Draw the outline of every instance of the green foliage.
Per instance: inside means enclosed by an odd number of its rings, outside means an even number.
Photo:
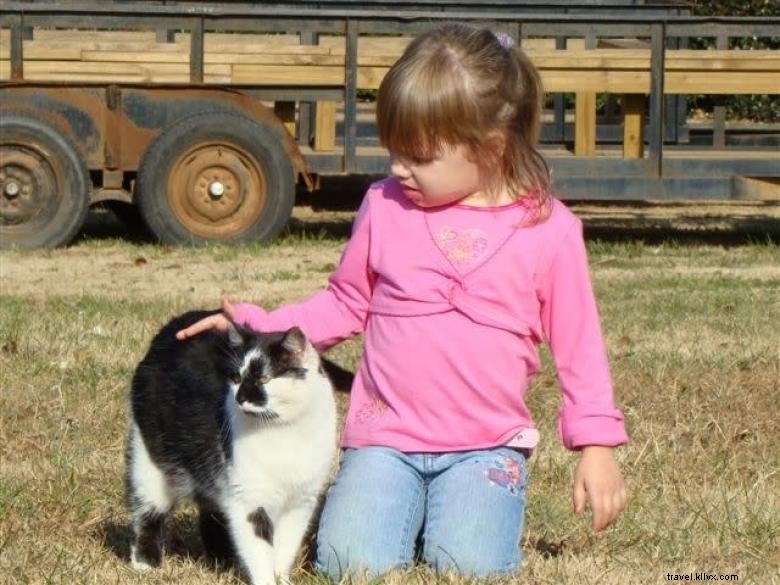
[[[694,14],[701,16],[780,16],[780,3],[775,0],[694,0],[693,5]],[[746,119],[759,122],[778,122],[780,118],[780,96],[751,95],[747,96],[734,96],[722,101],[730,119]],[[741,37],[729,39],[729,49],[737,48],[745,50],[756,49],[780,49],[780,38]],[[711,96],[690,96],[689,107],[711,112],[716,102]],[[691,40],[690,47],[696,49],[715,48],[716,40],[712,37],[699,37]]]

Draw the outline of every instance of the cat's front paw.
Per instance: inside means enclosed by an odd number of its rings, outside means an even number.
[[[155,564],[154,560],[146,558],[138,553],[136,546],[131,546],[130,563],[132,568],[138,571],[148,571],[154,569],[159,563],[159,559]]]
[[[149,564],[148,560],[138,556],[138,552],[134,546],[130,550],[130,566],[134,568],[137,571],[148,571],[154,569],[154,565]]]

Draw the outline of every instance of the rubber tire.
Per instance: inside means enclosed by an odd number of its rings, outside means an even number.
[[[211,242],[236,243],[272,240],[280,233],[290,218],[295,201],[295,176],[292,164],[286,153],[280,133],[270,126],[231,112],[218,111],[197,114],[181,119],[162,132],[146,152],[139,169],[135,199],[144,220],[156,238],[162,243],[178,245],[196,245]],[[238,147],[249,154],[263,174],[266,185],[266,203],[261,214],[254,223],[239,233],[213,238],[192,233],[176,216],[168,200],[167,187],[169,177],[177,160],[193,146],[204,141],[217,142]]]
[[[24,223],[13,226],[0,225],[0,248],[30,249],[61,246],[69,243],[82,227],[88,212],[92,185],[87,167],[80,153],[69,137],[54,125],[28,114],[13,112],[3,112],[0,116],[0,147],[11,144],[39,145],[32,149],[50,165],[54,171],[55,188],[59,195],[59,201],[41,228],[31,232],[23,229]]]

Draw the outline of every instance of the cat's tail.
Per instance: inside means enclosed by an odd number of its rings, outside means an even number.
[[[354,380],[355,374],[336,363],[324,357],[321,357],[321,365],[324,372],[330,380],[335,390],[339,392],[349,393],[351,389]]]

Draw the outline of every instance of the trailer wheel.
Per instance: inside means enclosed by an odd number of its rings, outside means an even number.
[[[81,228],[88,211],[91,183],[86,165],[75,146],[63,132],[49,123],[31,115],[13,112],[4,112],[0,118],[0,248],[31,248],[60,246],[69,242]]]
[[[267,241],[277,236],[291,215],[295,197],[294,170],[283,146],[281,137],[274,128],[239,115],[226,112],[210,112],[185,118],[164,131],[149,148],[139,169],[136,195],[142,216],[153,233],[161,242],[173,244],[196,244],[213,241],[230,242]]]

